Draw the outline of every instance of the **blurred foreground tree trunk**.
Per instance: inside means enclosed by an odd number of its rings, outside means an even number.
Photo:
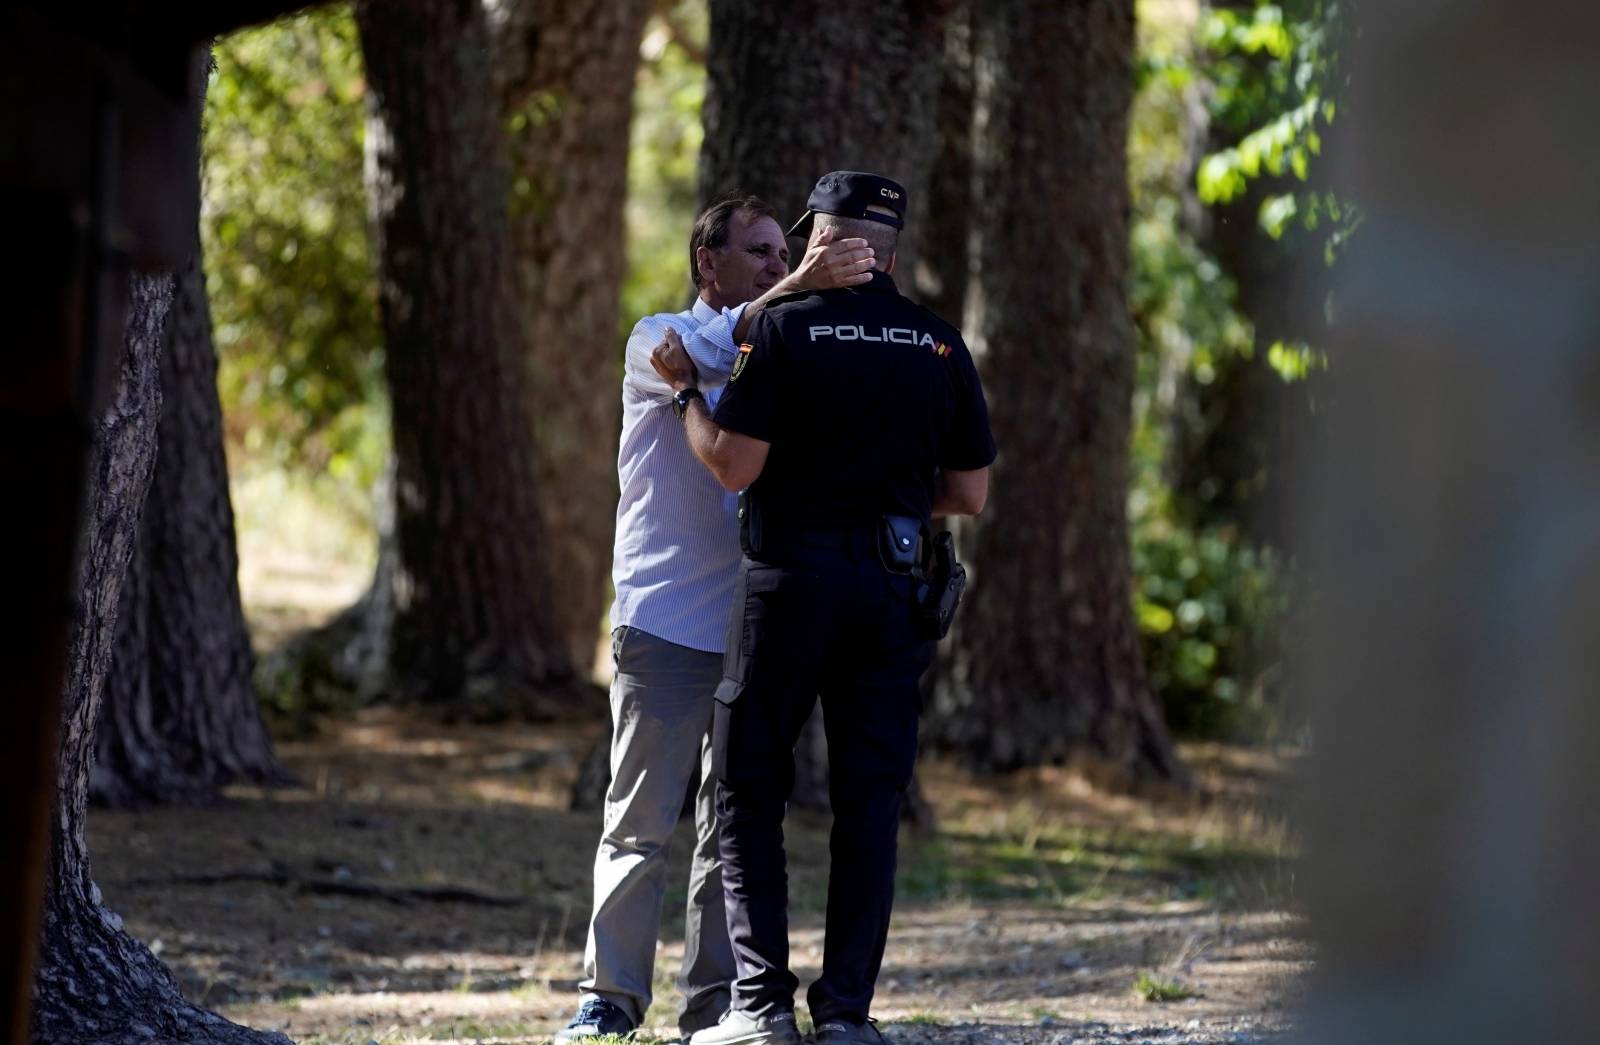
[[[252,674],[254,660],[240,598],[234,519],[229,492],[214,346],[197,230],[191,262],[178,274],[160,367],[162,405],[156,443],[155,470],[117,613],[117,640],[96,733],[96,754],[89,782],[92,800],[114,806],[210,801],[228,783],[288,784],[262,720]],[[205,88],[201,83],[193,115],[197,136]]]
[[[104,907],[90,873],[85,830],[89,776],[99,704],[112,659],[123,578],[139,540],[141,511],[156,463],[156,434],[162,394],[158,366],[164,322],[173,299],[172,277],[135,275],[130,289],[125,352],[116,389],[96,430],[85,507],[79,589],[65,692],[57,776],[57,802],[34,996],[32,1039],[44,1045],[80,1042],[172,1041],[211,1043],[288,1043],[281,1035],[251,1031],[185,1001],[167,969],[144,945],[123,931],[121,917]]]
[[[934,738],[985,768],[1003,769],[1088,755],[1130,779],[1186,779],[1143,669],[1132,605],[1127,500],[1134,348],[1127,298],[1129,200],[1125,156],[1133,84],[1134,0],[1005,0],[981,5],[974,30],[974,226],[978,229],[965,330],[986,383],[1000,453],[985,514],[962,522],[963,545],[973,573],[970,593],[936,676]]]
[[[505,148],[487,57],[490,37],[480,4],[397,0],[356,4],[368,80],[367,177],[379,253],[380,295],[394,440],[393,532],[363,612],[383,633],[367,647],[388,694],[478,714],[552,714],[573,698],[573,666],[552,610],[533,441],[529,369],[518,311],[508,224]]]
[[[624,229],[628,155],[635,75],[648,0],[592,0],[563,4],[510,0],[493,8],[494,68],[503,124],[509,126],[512,232],[518,297],[528,337],[528,357],[537,376],[531,399],[547,566],[556,600],[556,623],[577,669],[586,670],[594,661],[610,574],[616,499],[616,458],[621,399],[609,363],[620,356],[618,317],[625,266]]]
[[[1443,19],[1436,3],[1401,0],[1368,7],[1350,46],[1350,92],[1329,150],[1365,219],[1341,266],[1328,376],[1332,403],[1301,478],[1297,541],[1310,562],[1317,598],[1291,691],[1306,698],[1315,745],[1298,782],[1305,847],[1302,881],[1318,959],[1300,1039],[1314,1045],[1589,1041],[1600,1023],[1600,897],[1592,883],[1600,852],[1592,805],[1600,786],[1600,704],[1595,699],[1595,621],[1600,615],[1600,218],[1600,139],[1584,132],[1600,99],[1600,7],[1575,1],[1542,6],[1538,26],[1511,0],[1460,0]],[[1493,91],[1461,90],[1466,70]]]
[[[922,212],[935,146],[935,113],[946,22],[954,0],[904,0],[853,6],[795,4],[772,0],[712,0],[699,188],[702,207],[733,191],[751,192],[775,206],[785,229],[804,212],[806,199],[818,176],[836,169],[870,171],[891,177],[906,187],[913,215]],[[796,749],[795,804],[827,807],[826,744],[819,711],[813,715]],[[902,292],[913,293],[919,229],[913,219],[899,240],[896,278]],[[803,245],[790,244],[795,258]]]

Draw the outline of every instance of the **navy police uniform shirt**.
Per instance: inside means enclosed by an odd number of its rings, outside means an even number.
[[[990,465],[996,455],[981,384],[970,355],[958,332],[931,312],[900,295],[890,275],[875,271],[870,282],[853,287],[802,293],[778,298],[756,317],[713,418],[719,426],[772,444],[763,471],[751,488],[768,526],[797,529],[869,526],[886,513],[929,519],[937,469],[974,470]]]

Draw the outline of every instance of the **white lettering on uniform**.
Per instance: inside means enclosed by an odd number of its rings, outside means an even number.
[[[831,326],[827,325],[808,326],[809,341],[830,337],[836,340],[843,341],[890,342],[901,344],[924,346],[931,349],[936,348],[938,343],[929,334],[909,328],[880,328],[877,335],[870,334],[860,325]]]

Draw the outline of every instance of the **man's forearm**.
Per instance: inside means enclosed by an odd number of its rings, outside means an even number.
[[[684,417],[686,436],[693,453],[725,489],[733,491],[747,487],[760,475],[766,458],[767,444],[721,427],[711,417],[704,400],[698,398],[691,401]]]
[[[975,515],[981,512],[986,503],[989,471],[986,467],[978,470],[966,471],[941,470],[936,474],[934,495],[931,511],[931,515]]]
[[[684,417],[686,436],[691,449],[699,459],[725,487],[726,454],[719,453],[726,432],[711,419],[708,406],[702,397],[691,401]]]
[[[778,297],[806,289],[799,273],[791,273],[766,292],[746,305],[737,323],[733,329],[733,339],[736,344],[744,340],[754,319],[770,301]]]

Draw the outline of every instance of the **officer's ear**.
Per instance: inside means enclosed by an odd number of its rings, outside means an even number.
[[[891,252],[887,263],[882,270],[886,275],[892,274],[894,269],[897,258],[897,250]]]
[[[715,265],[714,256],[711,250],[703,245],[696,248],[695,261],[697,271],[700,276],[702,286],[715,282]]]

